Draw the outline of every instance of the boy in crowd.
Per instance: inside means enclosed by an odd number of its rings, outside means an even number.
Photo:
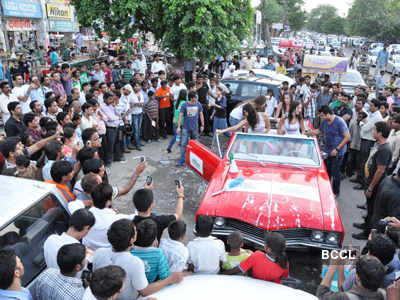
[[[157,239],[157,225],[154,221],[150,219],[146,219],[138,223],[136,227],[137,231],[137,239],[135,243],[135,247],[130,251],[133,255],[139,258],[145,263],[146,269],[146,276],[149,283],[154,283],[157,279],[163,280],[169,277],[171,274],[169,267],[168,262],[163,252],[160,248],[156,248],[158,244]]]
[[[168,227],[169,239],[162,239],[159,246],[163,251],[168,262],[169,267],[171,272],[180,272],[186,270],[189,253],[187,247],[183,243],[186,231],[186,222],[179,220],[170,223]]]
[[[93,272],[91,281],[90,282],[90,287],[87,288],[83,297],[83,300],[110,300],[115,299],[120,296],[125,287],[124,283],[126,279],[126,273],[122,267],[114,265],[110,265],[99,269]]]
[[[230,270],[238,266],[239,266],[240,263],[248,258],[252,252],[249,249],[248,251],[241,248],[244,244],[243,242],[243,238],[240,232],[239,231],[235,231],[229,235],[227,242],[230,247],[230,251],[228,252],[227,253],[227,260],[223,263],[222,268],[225,270]]]
[[[217,274],[220,269],[220,263],[227,261],[224,243],[220,240],[211,236],[214,222],[212,216],[200,215],[197,220],[195,228],[198,237],[188,243],[189,257],[188,261],[189,265],[188,269],[196,273],[209,274]]]

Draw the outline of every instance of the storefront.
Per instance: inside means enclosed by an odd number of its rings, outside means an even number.
[[[39,45],[38,33],[41,29],[43,13],[42,12],[42,8],[40,0],[1,0],[4,14],[3,23],[3,28],[6,32],[6,39],[8,42],[9,49],[13,52],[20,52],[24,49],[34,49]]]
[[[78,24],[74,15],[74,10],[72,6],[68,5],[70,1],[54,0],[49,0],[46,4],[47,17],[48,21],[48,29],[51,46],[60,46],[62,41],[63,42],[71,41],[73,33],[79,32]]]

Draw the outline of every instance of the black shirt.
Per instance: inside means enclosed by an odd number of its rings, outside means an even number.
[[[9,137],[15,136],[19,136],[26,131],[26,126],[20,121],[18,121],[11,116],[7,121],[5,124],[5,128],[6,136]]]
[[[133,221],[136,226],[140,221],[148,219],[152,219],[157,225],[157,238],[159,242],[165,228],[169,227],[168,226],[171,222],[176,220],[176,219],[175,215],[156,215],[152,214],[148,217],[136,216],[133,220]]]
[[[207,84],[205,83],[203,83],[203,86],[197,90],[198,96],[199,99],[198,99],[200,103],[204,105],[207,104],[207,96],[209,88]]]
[[[369,179],[367,180],[368,184],[370,184],[373,178],[376,171],[377,171],[377,167],[378,165],[382,165],[386,166],[386,170],[390,165],[392,160],[392,153],[390,144],[387,142],[384,144],[380,144],[376,143],[374,147],[371,150],[370,155],[366,163],[365,168],[365,177]],[[383,175],[381,179],[382,181],[383,177]]]

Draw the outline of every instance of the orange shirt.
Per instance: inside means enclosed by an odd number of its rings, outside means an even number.
[[[159,108],[168,108],[171,106],[170,97],[170,89],[168,86],[166,90],[164,90],[161,86],[156,92],[155,96],[158,97],[163,97],[165,98],[160,98],[159,101]],[[168,97],[165,97],[164,96],[168,95]]]
[[[61,193],[67,202],[70,202],[75,200],[75,195],[70,192],[68,186],[61,184],[54,182],[56,181],[50,180],[45,180],[45,182],[53,184],[55,184],[57,188]]]

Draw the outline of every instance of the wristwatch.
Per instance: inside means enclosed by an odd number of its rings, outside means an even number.
[[[341,149],[335,148],[335,149],[338,153],[340,150]]]

